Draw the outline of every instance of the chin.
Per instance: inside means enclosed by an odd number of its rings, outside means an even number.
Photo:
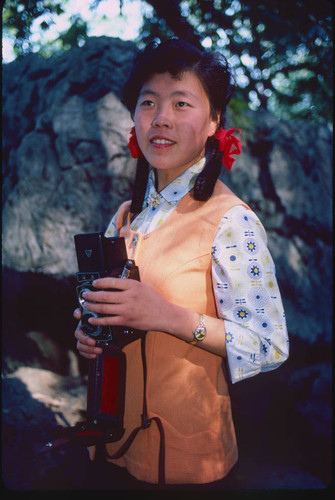
[[[151,166],[157,169],[164,169],[162,170],[174,168],[174,163],[168,157],[164,158],[160,157],[158,159],[156,155],[150,155],[146,157],[148,161]]]

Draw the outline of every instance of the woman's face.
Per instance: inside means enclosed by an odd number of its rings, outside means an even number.
[[[192,71],[186,71],[180,79],[173,78],[169,73],[155,74],[143,85],[135,108],[134,119],[137,138],[140,147],[149,164],[157,169],[158,183],[158,190],[162,189],[197,161],[204,156],[205,145],[208,137],[215,133],[217,126],[217,121],[211,116],[209,100],[197,76]]]

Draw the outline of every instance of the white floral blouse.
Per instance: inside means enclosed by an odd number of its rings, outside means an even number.
[[[275,274],[275,267],[267,246],[267,238],[265,230],[255,213],[239,205],[230,209],[222,218],[212,246],[212,281],[218,316],[224,321],[226,334],[226,347],[229,370],[232,383],[278,367],[288,358],[289,342],[282,302]],[[132,229],[143,234],[153,231],[166,220],[180,200],[193,188],[197,175],[203,167],[204,159],[187,170],[159,193],[156,193],[154,171],[150,172],[148,185],[142,212],[136,216],[131,225]],[[116,214],[111,221],[105,233],[106,237],[117,237],[115,222]]]

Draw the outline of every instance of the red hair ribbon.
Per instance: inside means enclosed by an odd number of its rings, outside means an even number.
[[[137,138],[136,135],[135,127],[132,127],[128,144],[128,147],[132,157],[134,158],[138,158],[143,157],[143,154],[138,144]]]
[[[224,153],[222,160],[222,164],[230,171],[232,167],[235,160],[231,155],[240,155],[242,147],[241,141],[232,134],[235,132],[241,132],[241,129],[233,129],[231,128],[228,130],[221,128],[218,132],[213,135],[218,140],[219,144],[219,150]]]

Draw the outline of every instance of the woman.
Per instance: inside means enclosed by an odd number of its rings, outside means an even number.
[[[226,107],[231,97],[231,77],[225,57],[215,52],[202,52],[179,40],[173,39],[160,44],[150,44],[138,58],[124,93],[124,102],[131,113],[135,124],[129,146],[133,156],[139,158],[132,202],[124,202],[106,230],[106,237],[124,236],[129,256],[139,267],[142,282],[107,277],[93,282],[98,291],[85,293],[85,308],[105,315],[90,320],[93,325],[126,325],[147,331],[145,353],[147,369],[146,398],[148,417],[159,420],[165,435],[165,479],[167,484],[208,484],[225,478],[237,460],[237,448],[226,378],[222,369],[222,358],[227,358],[232,382],[278,367],[288,356],[288,341],[283,309],[271,257],[267,249],[265,232],[257,216],[218,179],[222,164],[229,170],[234,160],[230,154],[240,152],[240,144],[232,129],[224,131]],[[127,468],[131,475],[144,482],[157,484],[161,433],[154,424],[140,431],[123,457],[110,461]],[[111,458],[133,429],[141,425],[143,381],[140,340],[126,346],[127,366],[125,424],[126,432],[123,441],[106,445]],[[75,333],[79,353],[90,360],[102,351],[92,338],[85,336],[79,325]]]

